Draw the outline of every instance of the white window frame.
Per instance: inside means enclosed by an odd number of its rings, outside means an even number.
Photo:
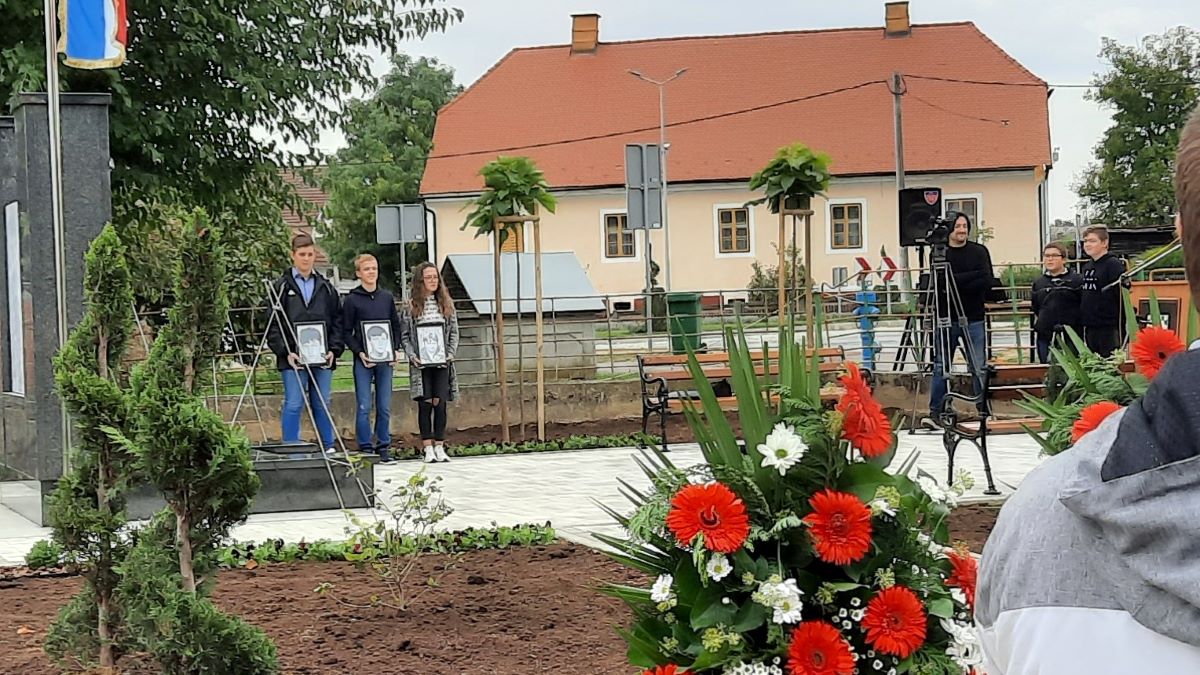
[[[984,202],[982,193],[960,193],[956,194],[943,194],[942,202],[943,216],[945,216],[948,202],[952,200],[959,200],[974,199],[976,202],[976,212],[975,217],[972,221],[972,235],[977,235],[979,228],[984,226],[985,219]]]
[[[853,197],[849,198],[827,199],[825,206],[825,251],[827,255],[857,255],[867,252],[869,245],[869,219],[868,200],[864,197]],[[835,206],[844,206],[847,205],[858,205],[860,209],[861,235],[860,247],[854,248],[834,248],[833,243],[834,234],[832,227],[833,223],[832,216],[832,211]]]
[[[642,258],[641,252],[643,247],[642,241],[645,235],[646,230],[629,230],[628,225],[628,217],[626,209],[601,209],[599,213],[600,261],[605,264],[619,264],[640,262]],[[606,223],[607,217],[613,215],[626,215],[626,231],[633,232],[634,246],[634,255],[630,257],[611,257],[607,256]]]
[[[743,202],[737,203],[718,203],[713,205],[712,216],[714,237],[713,242],[715,259],[735,258],[756,258],[756,246],[755,235],[756,231],[755,220],[755,207],[748,206]],[[720,248],[721,226],[719,219],[719,211],[728,209],[744,209],[747,213],[747,222],[749,250],[745,252],[733,252],[723,253]]]

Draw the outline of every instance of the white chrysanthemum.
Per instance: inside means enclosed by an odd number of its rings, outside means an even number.
[[[951,636],[951,645],[947,648],[946,653],[957,664],[965,669],[969,669],[983,664],[983,655],[977,630],[974,625],[956,622],[945,619],[941,619],[940,623],[945,631]]]
[[[946,491],[942,489],[934,479],[926,475],[921,475],[917,477],[916,481],[923,492],[927,495],[935,502],[946,503],[948,498]]]
[[[782,477],[789,469],[800,461],[804,454],[805,449],[802,441],[792,427],[779,423],[757,448],[758,452],[763,454],[762,467],[775,467]]]
[[[929,536],[923,532],[918,532],[917,536],[918,542],[927,548],[930,554],[936,559],[946,558],[947,547],[937,543]]]
[[[882,513],[892,517],[896,516],[896,511],[886,499],[878,498],[869,503],[868,507],[872,510],[872,514],[877,516]]]
[[[967,598],[965,593],[959,587],[951,587],[950,592],[953,600],[960,605],[967,606]]]
[[[752,600],[768,608],[774,610],[773,621],[780,624],[789,623],[796,623],[800,622],[803,605],[800,598],[803,593],[798,587],[795,579],[789,579],[779,582],[767,581],[760,584],[759,589],[752,594]]]
[[[753,662],[740,662],[736,664],[728,666],[722,671],[722,675],[784,675],[783,670],[777,665],[768,665],[763,663]]]
[[[706,570],[710,579],[716,581],[720,581],[734,570],[727,557],[721,554],[717,554],[710,558],[706,565]]]
[[[673,582],[673,577],[668,574],[658,576],[651,589],[651,600],[657,603],[665,602],[669,600],[672,592],[671,589]]]

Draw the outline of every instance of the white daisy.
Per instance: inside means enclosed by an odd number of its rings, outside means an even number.
[[[879,498],[872,501],[868,505],[871,510],[873,515],[885,514],[892,517],[896,516],[896,511],[887,500]]]
[[[803,605],[800,598],[803,592],[798,588],[796,579],[788,579],[778,583],[769,581],[761,583],[758,589],[752,595],[752,599],[763,606],[774,610],[773,619],[775,623],[796,623],[800,621]]]
[[[946,491],[942,489],[934,479],[926,475],[921,475],[917,477],[916,481],[923,492],[930,497],[931,501],[944,503],[947,502],[947,495]]]
[[[779,423],[757,448],[758,452],[763,455],[762,466],[776,468],[781,476],[786,474],[789,469],[800,461],[804,454],[805,449],[802,441],[792,427]]]
[[[957,664],[965,669],[969,669],[982,664],[983,656],[977,629],[973,625],[941,619],[940,623],[945,631],[950,635],[952,641],[946,652]]]
[[[717,554],[710,558],[706,565],[706,570],[710,579],[716,581],[720,581],[734,570],[727,557],[721,554]]]
[[[657,603],[665,602],[669,600],[671,596],[671,589],[673,582],[673,577],[668,574],[658,576],[651,589],[651,600]]]

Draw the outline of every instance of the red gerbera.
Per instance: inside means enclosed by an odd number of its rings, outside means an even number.
[[[810,498],[809,503],[813,511],[802,519],[809,527],[817,555],[823,561],[838,565],[847,565],[863,558],[870,548],[872,531],[871,511],[859,498],[852,494],[826,489]]]
[[[648,669],[643,671],[642,675],[690,675],[690,671],[678,671],[675,664],[660,665],[653,669]]]
[[[1075,421],[1072,427],[1071,439],[1072,443],[1078,442],[1084,435],[1099,427],[1102,422],[1111,414],[1121,409],[1121,406],[1111,401],[1102,401],[1090,405],[1082,409],[1079,419]]]
[[[1151,380],[1163,366],[1166,360],[1174,354],[1185,350],[1185,345],[1175,332],[1161,327],[1152,326],[1141,329],[1134,340],[1131,347],[1131,355],[1135,363],[1137,370]]]
[[[803,621],[793,630],[788,650],[788,675],[852,675],[855,667],[855,659],[849,644],[835,626],[825,621]]]
[[[927,617],[921,601],[912,590],[902,586],[894,586],[880,592],[868,603],[862,625],[866,633],[867,642],[880,652],[906,658],[914,652],[925,642]]]
[[[749,522],[744,503],[727,487],[719,482],[705,485],[689,485],[680,490],[672,500],[666,523],[681,544],[690,545],[698,533],[704,534],[703,544],[707,550],[722,553],[733,553],[741,547],[749,533]]]
[[[860,374],[857,364],[848,361],[847,365],[848,373],[839,379],[845,389],[845,393],[836,406],[836,410],[843,415],[842,436],[861,452],[864,457],[874,457],[889,451],[893,440],[890,423],[878,402],[874,400],[869,386]]]
[[[973,610],[974,606],[978,571],[978,563],[970,553],[965,551],[954,550],[946,554],[951,565],[951,574],[945,582],[950,586],[960,588],[964,593],[967,599],[968,607]]]

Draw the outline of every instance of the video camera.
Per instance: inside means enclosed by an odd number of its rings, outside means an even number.
[[[933,247],[948,245],[949,236],[953,230],[957,214],[952,213],[947,216],[939,216],[930,219],[930,223],[926,232],[924,235],[916,239],[918,245],[925,245]]]

